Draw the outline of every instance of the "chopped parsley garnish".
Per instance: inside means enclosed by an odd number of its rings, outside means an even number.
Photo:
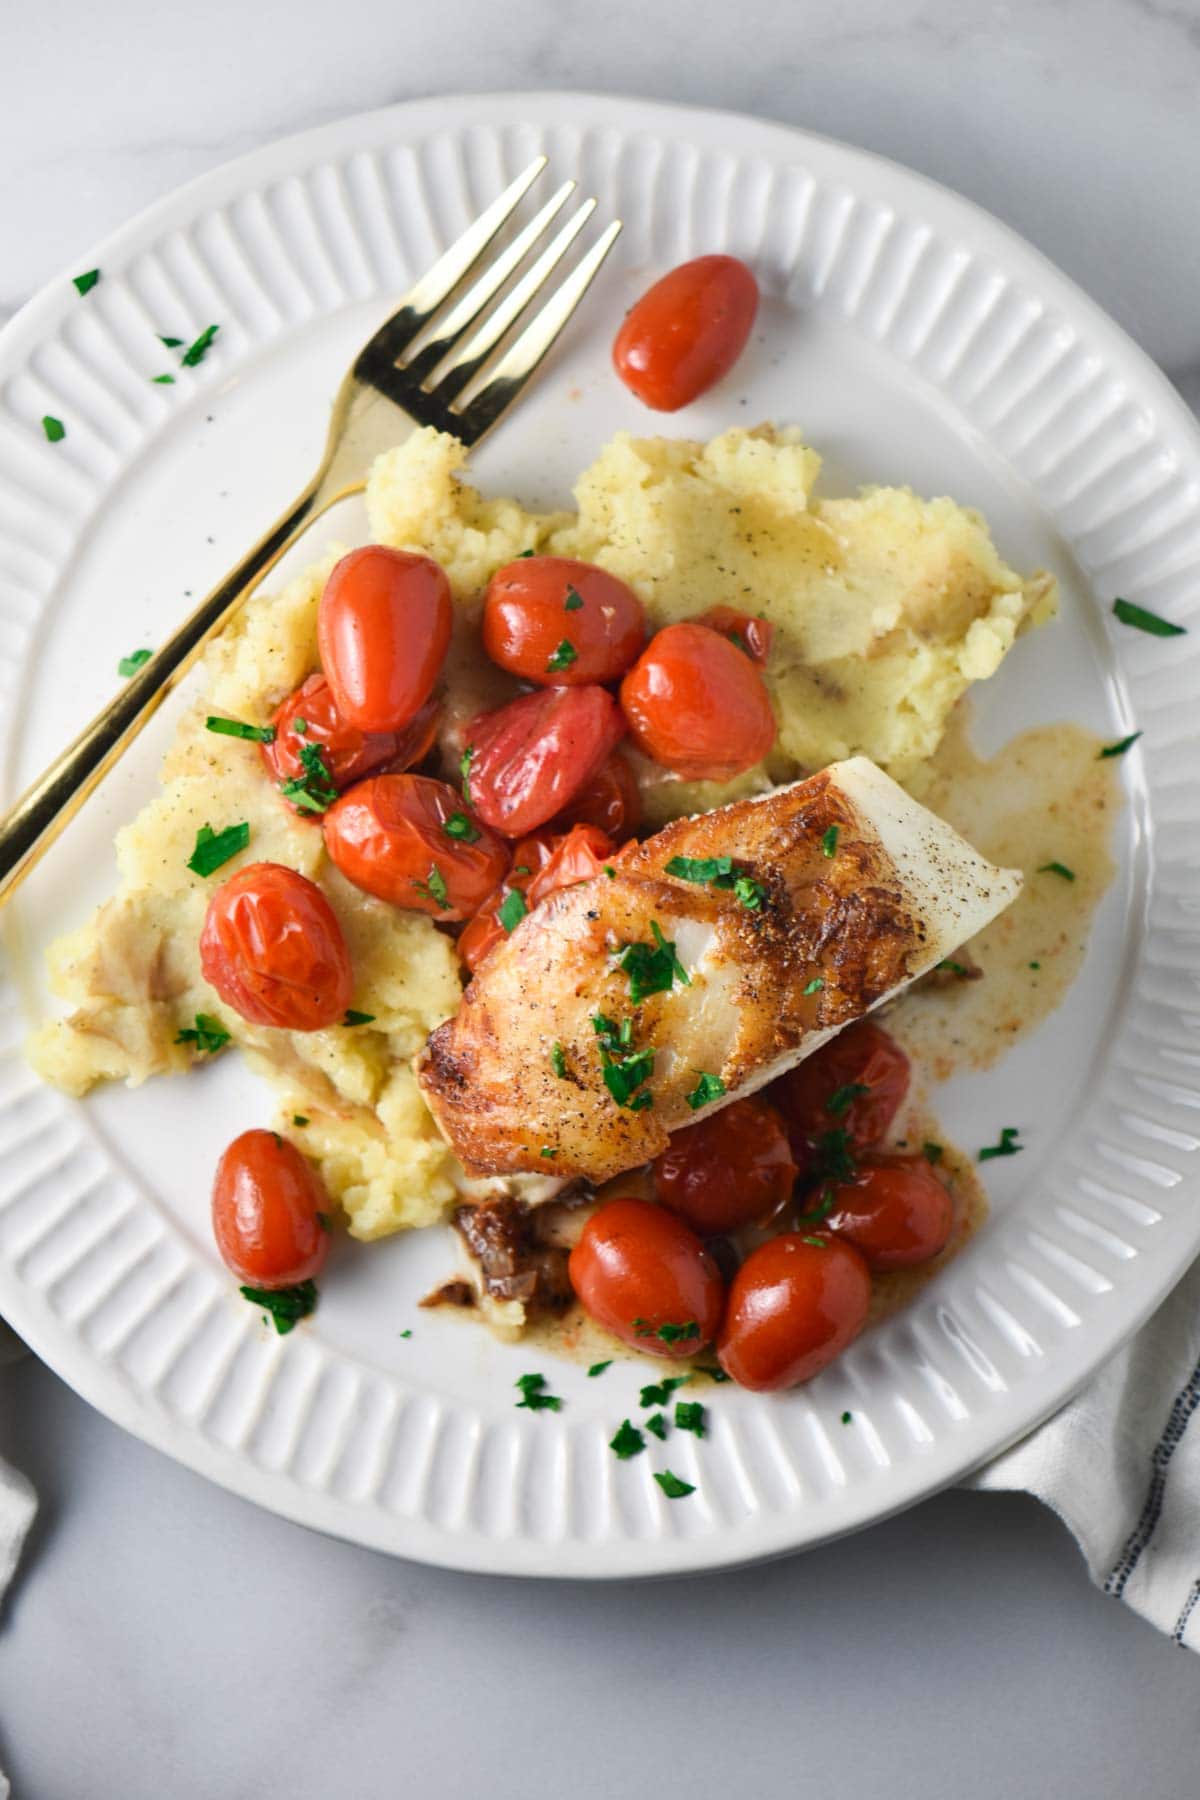
[[[262,743],[270,743],[275,740],[276,731],[274,726],[255,726],[239,720],[213,715],[206,718],[206,729],[212,733]]]
[[[578,652],[568,639],[563,638],[559,643],[547,661],[546,668],[547,672],[559,672],[568,668],[578,660]]]
[[[853,1082],[837,1087],[825,1103],[825,1111],[830,1117],[840,1118],[846,1114],[857,1097],[870,1091],[868,1084]]]
[[[669,1345],[672,1345],[699,1336],[699,1326],[695,1320],[681,1324],[668,1322],[656,1327],[644,1319],[635,1317],[633,1323],[637,1336],[641,1338],[654,1337]]]
[[[481,835],[480,830],[466,814],[457,811],[443,822],[443,829],[450,838],[470,844],[478,841]]]
[[[511,873],[518,875],[523,875],[528,876],[533,872],[528,865],[514,865]]]
[[[687,1384],[689,1377],[667,1377],[662,1382],[643,1386],[640,1391],[639,1404],[644,1408],[664,1406],[669,1403],[670,1395],[677,1389]]]
[[[291,729],[295,734],[303,736],[307,733],[309,728],[307,720],[301,717],[295,717],[291,723]]]
[[[51,443],[56,443],[62,440],[66,434],[65,427],[61,420],[51,415],[44,415],[41,422],[46,439]]]
[[[471,804],[470,787],[470,770],[475,753],[474,746],[468,746],[462,752],[459,765],[463,796],[467,803]]]
[[[1059,861],[1051,861],[1038,867],[1038,873],[1046,872],[1053,873],[1068,881],[1073,882],[1076,878],[1073,870]]]
[[[153,653],[150,649],[141,648],[121,658],[117,666],[119,676],[123,678],[129,678],[139,671],[150,659]]]
[[[835,1193],[833,1189],[827,1186],[822,1191],[816,1206],[798,1216],[798,1223],[815,1225],[826,1219],[833,1209],[835,1198]]]
[[[535,557],[536,551],[532,548],[527,548],[519,553],[516,559],[519,560]]]
[[[630,977],[630,999],[635,1007],[654,993],[669,991],[677,979],[682,985],[691,986],[691,980],[676,953],[674,941],[666,939],[657,920],[651,920],[651,929],[655,941],[653,945],[637,942],[626,945],[618,959],[617,966]]]
[[[608,1368],[612,1366],[612,1359],[606,1359],[590,1366],[587,1371],[588,1378],[594,1378],[604,1373]]]
[[[825,984],[823,977],[818,976],[810,980],[803,990],[804,996],[809,996],[818,992],[824,988]]]
[[[553,1159],[557,1154],[557,1150],[551,1146],[541,1146],[539,1153],[540,1157],[544,1159]]]
[[[962,978],[967,978],[970,972],[965,965],[955,960],[947,958],[939,962],[936,966],[937,971],[950,973]]]
[[[1113,613],[1120,622],[1155,636],[1168,637],[1186,634],[1186,628],[1166,620],[1151,611],[1122,598],[1116,598],[1113,604]]]
[[[195,1026],[181,1029],[173,1042],[177,1044],[193,1044],[198,1054],[214,1054],[230,1042],[230,1034],[217,1019],[199,1011],[195,1016]]]
[[[649,1093],[634,1098],[635,1091],[653,1073],[655,1054],[651,1046],[638,1051],[632,1048],[632,1021],[626,1019],[618,1029],[614,1021],[601,1014],[593,1015],[592,1023],[600,1043],[603,1081],[611,1096],[619,1106],[627,1106],[632,1110],[642,1110],[653,1102]]]
[[[706,1421],[705,1408],[700,1402],[676,1402],[673,1422],[678,1429],[689,1431],[702,1438],[706,1435],[705,1427]]]
[[[645,1449],[643,1433],[626,1418],[609,1444],[610,1448],[620,1460],[628,1460]]]
[[[205,328],[184,352],[181,358],[182,365],[189,367],[197,366],[205,357],[212,344],[219,329],[219,325],[211,324]]]
[[[813,1236],[803,1236],[801,1241],[812,1247],[824,1250],[828,1248],[828,1240]]]
[[[998,1144],[981,1148],[978,1153],[978,1161],[983,1162],[994,1158],[1015,1155],[1025,1147],[1016,1142],[1019,1132],[1019,1128],[1006,1127],[1001,1130]]]
[[[615,879],[616,873],[615,869],[610,865],[604,865],[603,871],[606,877],[611,880]]]
[[[695,1492],[695,1486],[683,1480],[669,1470],[654,1473],[654,1479],[668,1499],[676,1499],[685,1497]]]
[[[852,1415],[850,1411],[843,1411],[840,1417],[842,1425],[849,1425],[852,1421]]]
[[[550,1061],[553,1072],[558,1079],[565,1079],[567,1075],[567,1066],[565,1054],[562,1044],[556,1041],[552,1046],[550,1052]]]
[[[716,1076],[706,1072],[700,1072],[696,1087],[686,1097],[689,1107],[693,1110],[698,1110],[724,1095],[726,1091],[725,1084]]]
[[[660,1412],[655,1412],[644,1420],[644,1428],[661,1441],[665,1441],[667,1434],[667,1422],[665,1416]]]
[[[242,821],[215,834],[207,823],[198,830],[194,850],[186,865],[193,873],[205,878],[247,847],[250,837],[250,822]]]
[[[411,1339],[413,1334],[411,1328],[402,1330],[398,1335],[402,1339]]]
[[[151,378],[152,383],[160,385],[174,385],[176,379],[174,375],[169,373],[162,373]]]
[[[851,1179],[856,1174],[857,1166],[850,1137],[844,1128],[834,1128],[819,1135],[814,1142],[816,1156],[812,1174],[817,1180],[828,1179],[838,1182]]]
[[[564,610],[569,612],[579,610],[584,606],[583,598],[573,586],[568,584],[564,601]]]
[[[375,1022],[375,1015],[348,1008],[341,1023],[345,1027],[354,1027]]]
[[[96,268],[72,278],[73,283],[81,297],[91,291],[100,279],[100,270]]]
[[[444,877],[438,865],[435,861],[430,867],[425,881],[413,881],[412,886],[421,897],[431,902],[441,911],[449,910],[449,900],[448,891]]]
[[[178,348],[183,346],[184,340],[178,337],[159,335],[158,341],[164,345],[168,349]]]
[[[922,1154],[927,1162],[933,1165],[941,1163],[944,1156],[944,1148],[941,1144],[927,1140],[922,1146]]]
[[[544,1392],[547,1377],[539,1373],[529,1373],[520,1377],[514,1385],[522,1392],[522,1398],[516,1404],[518,1409],[537,1411],[547,1410],[560,1411],[563,1404],[562,1398]]]
[[[708,885],[721,890],[732,890],[740,902],[751,911],[761,910],[766,898],[766,889],[751,876],[736,873],[733,858],[726,856],[703,858],[674,856],[665,864],[665,873],[699,885]]]
[[[303,773],[279,783],[279,792],[301,810],[322,814],[338,799],[338,792],[325,761],[321,745],[305,742],[298,751]]]
[[[821,840],[821,846],[824,857],[832,859],[836,854],[840,832],[837,824],[831,824],[824,833]]]
[[[729,1382],[732,1378],[718,1365],[696,1365],[696,1372],[705,1375],[717,1383]]]
[[[1032,970],[1040,970],[1041,966],[1040,961],[1030,961],[1028,966]]]
[[[527,914],[528,909],[523,893],[515,888],[509,891],[497,912],[497,918],[506,932],[510,934]]]
[[[310,1315],[317,1308],[318,1292],[315,1284],[311,1279],[292,1286],[278,1289],[264,1289],[251,1286],[241,1286],[239,1291],[245,1299],[264,1309],[273,1321],[278,1335],[287,1335],[300,1320]]]
[[[297,1114],[292,1114],[292,1123],[294,1127],[299,1128],[306,1127],[310,1122],[308,1116]]]
[[[1098,754],[1098,760],[1123,756],[1143,734],[1141,729],[1118,741],[1102,747]]]

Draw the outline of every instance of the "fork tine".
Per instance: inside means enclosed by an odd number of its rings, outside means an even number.
[[[485,264],[480,274],[436,327],[436,335],[401,366],[409,379],[420,381],[443,360],[455,343],[502,288],[575,190],[576,181],[567,180],[499,256]]]
[[[463,391],[535,295],[543,286],[595,210],[597,201],[589,198],[567,221],[498,307],[466,341],[457,347],[439,379],[430,390],[446,405]]]
[[[378,372],[393,366],[399,354],[427,324],[499,232],[530,187],[547,166],[548,158],[540,153],[413,285],[392,315],[361,350],[353,371],[369,381]]]
[[[497,363],[485,385],[461,410],[450,409],[455,421],[454,429],[465,443],[473,443],[490,427],[526,384],[585,294],[621,230],[621,220],[614,220],[568,277],[537,312]]]

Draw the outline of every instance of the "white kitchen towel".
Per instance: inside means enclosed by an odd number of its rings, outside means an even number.
[[[37,1503],[33,1488],[25,1477],[0,1457],[0,1602],[15,1570],[27,1535],[36,1513]],[[21,1340],[0,1320],[0,1367],[27,1353]],[[6,1783],[0,1770],[0,1800],[6,1792]]]
[[[1149,1322],[1066,1407],[1011,1450],[974,1475],[966,1485],[984,1489],[1029,1491],[1060,1515],[1078,1541],[1094,1582],[1111,1596],[1121,1599],[1181,1645],[1200,1652],[1200,1422],[1188,1428],[1200,1404],[1200,1264],[1198,1260]]]

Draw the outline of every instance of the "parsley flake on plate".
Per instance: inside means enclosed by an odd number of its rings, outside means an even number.
[[[169,373],[161,373],[150,378],[152,384],[163,385],[171,385],[175,384],[176,379],[174,375]]]
[[[184,366],[193,367],[202,362],[211,346],[220,327],[216,324],[211,324],[204,329],[184,352],[180,360]]]
[[[766,889],[750,875],[737,873],[732,857],[726,856],[700,858],[673,856],[665,865],[665,873],[698,885],[707,885],[719,890],[733,891],[737,899],[751,911],[760,911],[766,901]]]
[[[308,1116],[299,1114],[292,1114],[292,1123],[294,1127],[299,1128],[306,1127],[310,1121]]]
[[[1139,730],[1116,742],[1103,746],[1097,755],[1100,760],[1123,756],[1138,740],[1144,734]]]
[[[1037,872],[1041,873],[1045,872],[1054,874],[1065,880],[1072,882],[1076,879],[1074,871],[1064,864],[1058,861],[1051,861],[1039,866]]]
[[[73,284],[81,296],[85,295],[93,289],[102,277],[99,269],[95,268],[72,278]]]
[[[654,1473],[654,1479],[668,1499],[677,1499],[685,1497],[695,1492],[695,1486],[681,1479],[669,1470]]]
[[[514,888],[509,891],[497,912],[497,918],[505,931],[510,934],[527,914],[528,909],[523,893],[518,889]]]
[[[564,601],[564,610],[569,612],[580,610],[584,604],[583,598],[574,586],[568,584]]]
[[[551,1046],[550,1061],[553,1072],[558,1079],[565,1079],[567,1075],[567,1067],[565,1055],[561,1042],[556,1042]]]
[[[62,421],[51,415],[44,415],[41,421],[45,437],[51,443],[59,442],[66,436],[66,431]]]
[[[206,729],[212,733],[260,743],[270,743],[275,740],[276,731],[274,726],[255,726],[239,720],[210,714],[206,719]]]
[[[831,824],[822,836],[821,841],[822,854],[825,858],[832,859],[836,854],[840,832],[838,824]]]
[[[569,668],[578,660],[578,652],[571,642],[564,638],[559,643],[547,661],[546,668],[547,672],[560,672]]]
[[[643,1110],[652,1104],[652,1097],[648,1092],[636,1096],[635,1091],[654,1071],[655,1054],[652,1046],[636,1051],[632,1046],[632,1020],[625,1019],[619,1028],[613,1020],[601,1014],[592,1017],[593,1027],[599,1039],[603,1079],[608,1092],[618,1106],[625,1106],[633,1110]]]
[[[522,1392],[522,1398],[516,1404],[518,1409],[525,1409],[537,1412],[545,1410],[560,1411],[563,1404],[562,1398],[545,1392],[546,1377],[539,1373],[530,1373],[519,1377],[514,1385]]]
[[[997,1144],[981,1148],[978,1153],[978,1159],[981,1163],[995,1158],[1015,1155],[1025,1147],[1015,1141],[1019,1135],[1019,1128],[1006,1127],[1001,1129],[999,1140]]]
[[[539,1153],[540,1157],[544,1159],[553,1159],[557,1154],[557,1150],[553,1146],[545,1145],[540,1148]]]
[[[609,1447],[620,1460],[628,1460],[643,1451],[645,1447],[644,1437],[641,1431],[631,1423],[630,1419],[625,1419],[610,1442]]]
[[[347,1009],[341,1024],[346,1027],[353,1027],[375,1022],[375,1015],[351,1009]]]
[[[844,1411],[841,1415],[841,1423],[846,1426],[852,1422],[852,1415],[850,1411]]]
[[[853,1082],[838,1086],[825,1103],[825,1111],[829,1116],[837,1118],[843,1117],[848,1111],[857,1097],[871,1091],[869,1085],[857,1082]]]
[[[169,349],[179,348],[183,346],[184,340],[180,338],[171,336],[159,335],[158,341]]]
[[[471,765],[475,754],[474,746],[468,746],[463,751],[460,758],[459,767],[462,784],[463,797],[469,805],[471,801],[469,782]]]
[[[153,653],[150,649],[141,648],[120,659],[117,666],[117,671],[119,676],[127,679],[137,673],[150,659]]]
[[[207,877],[247,847],[250,837],[250,822],[243,821],[215,833],[207,823],[198,830],[194,849],[185,866],[200,877]]]
[[[425,881],[414,880],[411,885],[421,897],[430,901],[441,911],[449,910],[449,900],[448,891],[444,877],[438,865],[435,861],[431,865]]]
[[[322,747],[314,743],[305,743],[300,747],[299,756],[303,773],[279,783],[279,792],[301,810],[316,813],[324,813],[338,799],[338,792],[324,758]]]
[[[706,1434],[706,1415],[704,1406],[698,1402],[680,1402],[676,1403],[674,1415],[675,1426],[679,1429],[688,1431],[703,1439]]]
[[[443,830],[450,838],[470,844],[478,841],[481,835],[480,830],[466,814],[456,811],[443,822]]]
[[[733,1379],[718,1365],[696,1365],[696,1372],[707,1376],[716,1383],[725,1383]]]
[[[617,960],[617,966],[629,976],[631,1003],[636,1006],[654,993],[670,991],[677,979],[684,986],[691,986],[691,979],[677,955],[674,941],[666,939],[657,920],[651,920],[654,945],[634,942],[625,946]]]
[[[1112,610],[1117,619],[1124,624],[1158,637],[1170,637],[1186,634],[1186,628],[1165,619],[1151,611],[1122,598],[1116,598]]]
[[[214,1054],[231,1041],[230,1034],[215,1017],[198,1011],[195,1016],[194,1026],[181,1029],[174,1040],[176,1044],[193,1044],[198,1054]]]
[[[823,977],[817,976],[810,980],[802,991],[805,996],[810,996],[824,989],[825,983]]]
[[[239,1291],[246,1300],[263,1308],[272,1320],[279,1335],[287,1335],[300,1320],[308,1316],[315,1310],[318,1299],[318,1291],[312,1279],[292,1286],[278,1289],[264,1289],[251,1286],[241,1286]]]
[[[697,1322],[693,1320],[681,1324],[668,1322],[656,1327],[645,1319],[635,1318],[632,1323],[639,1338],[656,1338],[666,1344],[671,1345],[699,1336],[699,1327]]]
[[[661,1441],[665,1441],[667,1434],[667,1421],[662,1412],[655,1412],[644,1420],[644,1428],[651,1433]]]
[[[766,898],[766,889],[753,878],[747,875],[738,875],[733,882],[733,890],[737,899],[750,911],[760,911],[764,905]]]
[[[707,1072],[700,1072],[696,1087],[685,1097],[690,1108],[695,1111],[711,1103],[726,1094],[726,1087],[719,1077]]]
[[[588,1368],[587,1372],[588,1378],[595,1378],[602,1374],[612,1366],[612,1359],[607,1359],[593,1364]]]
[[[941,1144],[927,1140],[922,1146],[922,1154],[927,1162],[933,1165],[941,1163],[944,1157],[944,1148]]]
[[[643,1386],[640,1391],[639,1404],[642,1408],[667,1406],[671,1394],[677,1389],[687,1384],[689,1377],[683,1377],[669,1377],[660,1382]]]

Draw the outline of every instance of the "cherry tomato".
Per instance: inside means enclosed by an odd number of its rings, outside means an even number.
[[[788,1387],[813,1377],[848,1346],[866,1323],[872,1285],[866,1261],[850,1244],[834,1239],[810,1239],[790,1232],[769,1240],[751,1253],[734,1277],[717,1348],[720,1364],[739,1385],[759,1391]]]
[[[447,923],[471,917],[495,887],[509,866],[509,846],[465,812],[461,795],[446,783],[409,773],[376,776],[351,788],[323,815],[324,841],[330,857],[345,878],[364,891],[400,907],[427,913]]]
[[[621,713],[611,695],[598,685],[572,688],[559,687],[522,695],[499,709],[476,718],[465,735],[470,756],[468,784],[473,805],[481,820],[507,837],[519,839],[569,806],[616,746],[625,729]]]
[[[314,1278],[326,1261],[330,1236],[319,1220],[330,1204],[319,1177],[293,1144],[266,1130],[249,1130],[239,1136],[227,1147],[218,1164],[212,1192],[212,1222],[218,1249],[227,1266],[244,1283],[267,1289],[283,1288]]]
[[[842,1129],[852,1150],[860,1150],[879,1142],[888,1131],[908,1091],[911,1070],[907,1056],[891,1036],[869,1019],[851,1024],[770,1087],[771,1098],[781,1110],[795,1139],[814,1140],[830,1130]]]
[[[666,627],[656,635],[621,685],[620,699],[634,739],[647,755],[685,778],[727,781],[762,760],[775,742],[776,725],[769,694],[755,663],[718,632],[697,623],[686,622]]]
[[[306,744],[320,747],[323,764],[339,791],[374,773],[407,768],[425,758],[435,739],[439,714],[438,702],[431,697],[405,726],[396,731],[366,734],[350,724],[339,714],[328,681],[321,672],[309,676],[277,709],[272,720],[276,735],[272,742],[259,747],[271,777],[280,782],[303,777],[306,771],[300,755]],[[304,816],[315,820],[317,815],[286,802]]]
[[[927,1261],[944,1249],[954,1224],[954,1204],[950,1192],[922,1157],[881,1157],[862,1162],[854,1180],[833,1189],[833,1208],[820,1227],[852,1242],[873,1269],[884,1270],[911,1266]]]
[[[341,1021],[352,997],[353,979],[349,954],[337,918],[320,888],[297,871],[274,862],[248,865],[220,886],[209,902],[199,944],[202,975],[223,999],[249,1022],[290,1030],[317,1030]]]
[[[532,908],[554,891],[595,877],[614,854],[616,847],[606,833],[591,825],[579,824],[556,840],[551,854],[543,866],[530,880],[526,893],[528,905]]]
[[[757,312],[759,293],[755,276],[742,261],[727,255],[705,255],[676,267],[654,284],[629,311],[614,341],[613,360],[617,375],[637,397],[654,410],[675,411],[704,393],[729,372],[747,343]]]
[[[474,972],[495,946],[510,936],[510,930],[502,923],[499,914],[505,900],[514,889],[524,894],[532,880],[547,864],[559,839],[558,835],[547,828],[517,841],[512,852],[512,864],[502,883],[487,899],[459,936],[457,946],[460,957],[470,972]]]
[[[790,1199],[796,1172],[783,1125],[773,1106],[759,1097],[735,1101],[675,1134],[654,1164],[655,1191],[660,1202],[685,1220],[702,1237],[719,1235],[768,1218]]]
[[[603,1204],[587,1223],[569,1258],[569,1278],[586,1313],[624,1342],[651,1355],[673,1358],[688,1357],[713,1339],[719,1326],[725,1287],[714,1262],[693,1232],[675,1214],[642,1199],[618,1198]]]
[[[616,842],[636,832],[641,824],[642,814],[641,796],[633,769],[624,755],[615,751],[579,791],[568,809],[554,821],[563,830],[576,823],[596,825]]]
[[[452,622],[452,594],[444,571],[429,557],[372,544],[342,557],[328,577],[318,609],[318,641],[321,661],[342,719],[365,732],[394,732],[412,720],[431,695],[449,645]]]
[[[596,565],[573,558],[537,556],[517,559],[498,570],[489,580],[484,603],[482,630],[484,649],[493,662],[523,679],[542,686],[602,683],[618,679],[635,661],[647,638],[642,604],[625,582]]]
[[[718,632],[749,656],[759,667],[766,666],[774,639],[774,625],[765,619],[739,611],[726,605],[716,605],[697,617],[695,622]]]

